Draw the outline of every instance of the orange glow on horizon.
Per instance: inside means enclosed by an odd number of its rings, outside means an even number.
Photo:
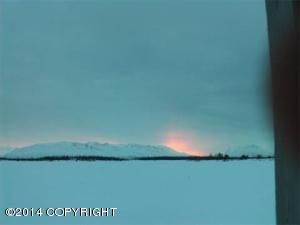
[[[167,134],[166,140],[162,143],[166,146],[174,150],[175,151],[187,154],[187,155],[200,156],[204,155],[202,151],[195,147],[191,139],[191,137],[185,134],[176,132],[178,133],[171,133]]]

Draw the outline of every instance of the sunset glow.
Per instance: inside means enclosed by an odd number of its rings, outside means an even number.
[[[167,134],[163,144],[168,147],[178,152],[181,152],[190,155],[199,156],[204,155],[202,151],[196,147],[192,140],[192,137],[187,134],[180,132],[171,132]]]

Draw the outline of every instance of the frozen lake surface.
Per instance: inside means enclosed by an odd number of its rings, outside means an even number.
[[[233,224],[275,224],[275,199],[274,176],[274,160],[249,160],[247,161],[202,161],[198,162],[188,161],[138,161],[110,162],[101,161],[93,162],[75,162],[71,161],[51,162],[14,162],[0,161],[0,200],[1,211],[0,224],[35,224],[39,225],[48,224],[79,224],[83,225],[96,224]],[[84,207],[89,208],[114,207],[118,208],[115,217],[49,217],[45,216],[39,217],[6,217],[3,210],[8,207],[46,208],[65,207]]]

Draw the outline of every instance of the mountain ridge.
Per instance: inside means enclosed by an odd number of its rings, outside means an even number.
[[[88,142],[84,143],[78,142],[52,142],[50,143],[43,143],[31,145],[23,147],[16,148],[5,154],[4,156],[8,158],[23,158],[42,157],[65,156],[89,156],[112,157],[130,158],[135,157],[150,157],[173,156],[187,156],[186,154],[176,151],[168,147],[161,145],[153,145],[131,144],[114,144],[108,143]]]

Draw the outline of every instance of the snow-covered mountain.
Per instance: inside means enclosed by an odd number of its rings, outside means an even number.
[[[184,156],[185,154],[177,152],[168,147],[162,146],[141,145],[135,144],[114,144],[90,142],[86,143],[64,142],[57,143],[38,144],[15,149],[5,155],[5,157],[10,158],[33,158],[53,156],[92,156],[115,157],[127,158],[136,157],[143,157],[166,156]]]
[[[242,146],[237,146],[229,148],[227,150],[225,153],[231,156],[238,156],[245,155],[252,156],[263,155],[265,156],[274,155],[274,153],[271,149],[267,150],[262,148],[262,147],[255,145],[246,145]]]
[[[5,146],[0,146],[0,157],[4,156],[5,155],[15,149],[13,147]]]

